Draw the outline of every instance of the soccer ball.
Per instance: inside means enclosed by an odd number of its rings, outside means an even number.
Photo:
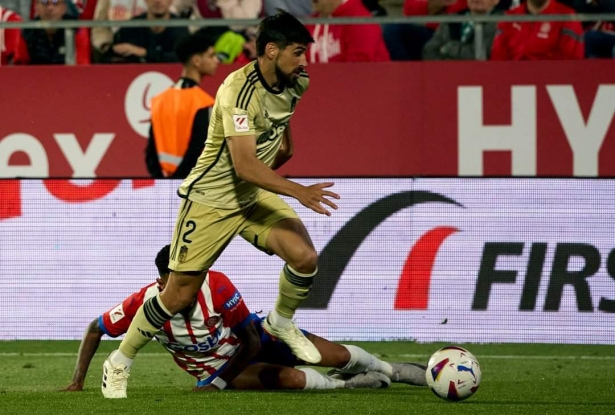
[[[432,355],[428,363],[426,374],[426,380],[428,385],[435,395],[443,399],[450,401],[460,401],[466,399],[475,393],[479,386],[481,381],[481,371],[480,366],[475,356],[466,349],[456,346],[448,346],[439,350]]]

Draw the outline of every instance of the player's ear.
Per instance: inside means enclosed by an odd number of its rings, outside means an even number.
[[[274,59],[277,55],[279,51],[279,49],[277,45],[273,42],[269,42],[266,46],[266,53],[268,58],[270,59]]]
[[[200,56],[199,54],[195,54],[190,57],[190,64],[193,66],[198,67],[200,62]]]

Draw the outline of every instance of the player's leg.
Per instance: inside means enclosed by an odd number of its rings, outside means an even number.
[[[272,227],[266,240],[267,248],[283,259],[286,263],[281,273],[279,283],[279,294],[275,307],[270,316],[270,322],[278,326],[288,325],[299,305],[307,298],[317,271],[318,256],[307,231],[301,221],[297,218],[287,218],[278,222]]]
[[[147,300],[138,310],[118,350],[111,353],[103,365],[103,379],[102,392],[106,398],[125,398],[127,381],[131,364],[139,350],[147,344],[161,327],[177,313],[192,304],[205,279],[206,272],[236,233],[238,225],[231,220],[226,220],[212,208],[184,200],[181,205],[171,246],[169,268],[173,270],[170,275],[169,280],[163,292]]]
[[[344,345],[333,342],[309,333],[307,337],[311,340],[321,353],[322,359],[318,366],[337,368],[339,373],[357,374],[372,371],[380,372],[390,378],[393,376],[393,370],[390,364],[379,359],[377,357],[361,348],[353,345]]]
[[[311,363],[317,363],[321,360],[318,351],[292,323],[292,318],[296,309],[307,298],[317,271],[317,263],[318,257],[307,231],[295,212],[279,197],[269,192],[261,192],[259,199],[250,212],[244,228],[241,233],[242,237],[260,249],[279,256],[286,262],[280,275],[279,294],[275,307],[264,324],[265,329],[288,344],[296,355],[302,360]]]
[[[340,374],[339,378],[350,380],[354,374],[373,372],[377,372],[386,376],[393,382],[405,383],[416,386],[426,386],[426,381],[425,374],[426,366],[418,363],[389,363],[382,360],[372,354],[357,346],[351,345],[346,345],[335,343],[310,333],[305,334],[311,342],[316,346],[321,354],[322,358],[319,366],[336,368],[328,374],[334,376]]]
[[[321,373],[311,368],[302,368],[298,369],[275,364],[265,363],[255,363],[248,367],[232,381],[231,387],[240,390],[278,390],[282,389],[289,390],[316,390],[350,388],[383,388],[388,386],[390,381],[387,377],[379,373],[373,372],[354,378],[349,381],[339,379],[335,379],[327,375]]]

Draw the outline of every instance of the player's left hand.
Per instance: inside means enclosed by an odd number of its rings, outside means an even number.
[[[73,382],[65,388],[60,391],[69,392],[83,391],[83,384],[81,384],[77,382]]]
[[[210,385],[198,387],[194,387],[193,390],[195,392],[219,392],[220,390],[215,385],[211,385],[210,383]]]

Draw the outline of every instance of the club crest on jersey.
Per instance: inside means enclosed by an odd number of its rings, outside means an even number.
[[[217,316],[213,316],[209,318],[205,321],[205,323],[206,327],[210,327],[208,328],[214,327],[217,325],[220,320],[221,319]]]
[[[188,252],[188,247],[184,245],[180,247],[180,250],[178,260],[181,263],[183,263],[186,259]]]
[[[224,307],[224,308],[228,310],[232,309],[238,305],[240,303],[242,299],[241,295],[237,290],[229,300],[225,302]]]

